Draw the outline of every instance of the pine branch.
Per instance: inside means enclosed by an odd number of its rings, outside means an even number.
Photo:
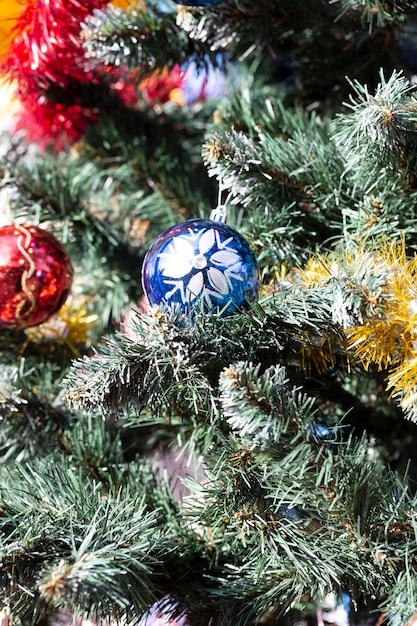
[[[136,341],[120,334],[114,338],[110,338],[99,354],[77,362],[66,383],[67,397],[70,402],[79,407],[99,408],[111,412],[122,413],[139,412],[148,405],[152,406],[155,414],[175,415],[178,411],[187,415],[201,413],[209,418],[216,409],[211,396],[211,389],[207,374],[200,372],[199,368],[208,364],[213,354],[212,347],[203,351],[198,336],[196,341],[193,325],[182,317],[178,311],[169,311],[166,320],[163,314],[156,309],[151,316],[138,315],[138,321],[130,331],[139,335]],[[220,339],[211,337],[215,344],[220,344]]]
[[[217,134],[211,137],[204,147],[205,161],[211,176],[216,176],[224,188],[229,190],[233,202],[251,210],[255,226],[260,248],[265,244],[260,231],[264,232],[262,215],[267,215],[270,229],[275,229],[275,235],[281,235],[275,246],[290,250],[292,246],[301,251],[308,246],[314,246],[315,241],[329,238],[334,231],[329,225],[329,221],[340,222],[339,196],[343,196],[340,157],[329,143],[308,135],[301,129],[293,138],[287,139],[262,133],[256,141],[239,132],[230,131],[221,136]],[[300,240],[300,227],[309,234],[308,242]],[[330,169],[326,166],[330,160],[334,166]]]
[[[16,458],[29,461],[47,453],[56,446],[57,441],[69,423],[69,416],[67,410],[55,402],[57,393],[56,385],[48,383],[48,367],[43,373],[44,378],[43,397],[33,392],[32,383],[35,379],[39,385],[41,378],[38,371],[29,368],[23,359],[19,367],[2,365],[0,369],[1,374],[0,393],[0,416],[2,423],[0,438],[0,453],[1,465],[13,463]]]
[[[415,577],[408,567],[405,571],[399,573],[398,579],[390,592],[388,597],[381,608],[386,610],[384,612],[384,617],[389,619],[394,626],[399,626],[404,623],[404,618],[411,620],[415,618],[416,596],[416,586]],[[410,541],[408,548],[408,552],[406,556],[407,561],[411,561],[415,559],[415,548]]]
[[[216,582],[217,593],[210,598],[209,610],[221,612],[240,624],[249,615],[257,620],[269,609],[281,611],[309,590],[316,597],[321,597],[331,590],[345,589],[357,597],[361,594],[382,596],[392,588],[396,568],[412,571],[411,559],[405,557],[409,549],[397,560],[399,543],[409,547],[414,539],[410,521],[413,504],[404,490],[378,459],[369,459],[367,440],[335,442],[327,446],[310,438],[307,429],[287,447],[284,441],[270,443],[270,448],[258,448],[248,429],[242,436],[235,430],[235,439],[224,439],[208,454],[207,465],[212,481],[203,485],[194,485],[194,493],[186,500],[185,509],[190,523],[198,529],[208,546],[216,550],[225,562]],[[291,433],[291,420],[286,434],[285,424],[277,425],[285,437]],[[239,609],[232,603],[235,597],[242,597]],[[262,411],[262,394],[257,400]],[[275,415],[278,422],[282,416]]]
[[[289,421],[305,427],[304,421],[307,415],[311,421],[314,414],[314,398],[308,398],[295,388],[290,391],[285,367],[280,366],[270,367],[261,374],[260,365],[255,366],[241,362],[230,366],[222,372],[219,383],[220,397],[223,413],[232,432],[236,432],[240,438],[250,437],[261,450],[264,445],[272,445],[282,441],[285,432],[289,430]]]
[[[205,129],[210,122],[215,103],[206,102],[204,107],[200,105],[179,107],[169,102],[160,106],[150,107],[149,101],[144,100],[137,108],[131,109],[113,103],[101,117],[98,123],[91,127],[86,136],[89,157],[98,157],[106,164],[130,162],[134,171],[133,180],[140,176],[140,186],[148,192],[162,191],[167,202],[175,213],[185,215],[187,210],[193,215],[207,215],[213,207],[216,196],[216,191],[208,177],[201,158],[201,145]],[[138,87],[138,102],[141,102],[139,85]]]
[[[171,68],[177,65],[183,65],[192,55],[203,66],[209,61],[217,65],[220,59],[205,45],[189,37],[185,30],[178,28],[175,11],[162,8],[154,0],[147,0],[143,7],[135,5],[124,10],[109,6],[104,10],[95,12],[83,26],[84,44],[90,58],[94,58],[111,66],[125,65],[136,70],[144,76],[164,66]]]
[[[338,140],[346,152],[356,156],[355,163],[347,161],[348,168],[354,167],[364,160],[368,163],[377,156],[384,156],[392,159],[392,169],[398,169],[403,151],[407,149],[407,144],[415,142],[415,125],[417,118],[417,109],[416,100],[413,94],[416,88],[400,73],[394,72],[387,80],[381,71],[380,82],[372,96],[367,87],[355,81],[352,85],[357,98],[346,104],[352,111],[350,115],[338,116]]]
[[[368,0],[358,3],[353,0],[339,0],[340,8],[340,12],[337,19],[353,17],[359,18],[360,22],[363,26],[367,26],[370,33],[387,25],[396,24],[400,24],[405,18],[406,14],[412,13],[415,8],[414,2],[407,0],[402,0],[398,2],[388,10],[387,5],[379,0]]]
[[[218,377],[223,367],[237,359],[269,360],[275,363],[279,359],[285,346],[289,354],[309,342],[316,342],[320,336],[338,332],[332,326],[330,308],[331,302],[324,292],[310,291],[306,296],[295,289],[291,291],[279,293],[265,300],[265,309],[255,304],[251,312],[235,315],[228,319],[201,313],[186,317],[176,307],[154,308],[146,314],[138,314],[132,328],[134,339],[121,335],[111,339],[94,356],[75,361],[64,383],[66,399],[72,406],[89,410],[98,409],[117,414],[139,412],[149,405],[155,415],[180,416],[188,420],[192,415],[209,423],[217,413],[217,391]],[[292,339],[283,339],[288,332]]]
[[[280,261],[303,263],[312,246],[325,242],[336,247],[344,235],[363,241],[367,239],[373,247],[375,239],[397,237],[406,229],[410,234],[407,245],[415,246],[413,226],[416,219],[413,209],[416,192],[414,183],[415,143],[415,117],[414,88],[403,76],[394,73],[389,80],[383,79],[372,96],[365,85],[354,84],[359,97],[350,104],[351,114],[323,120],[295,110],[273,105],[270,99],[260,102],[256,96],[245,97],[244,90],[225,113],[224,125],[233,124],[240,118],[248,121],[241,130],[217,131],[207,137],[203,152],[210,176],[215,176],[230,193],[231,203],[238,205],[247,216],[249,234],[259,252],[260,261],[270,267]],[[249,124],[250,117],[261,120],[259,125]],[[302,232],[308,233],[308,239],[303,240]]]
[[[96,482],[71,469],[66,463],[57,462],[51,467],[48,462],[39,462],[26,467],[19,466],[7,476],[2,476],[1,495],[1,526],[3,563],[11,573],[11,607],[16,618],[62,607],[70,608],[86,617],[97,612],[102,617],[141,613],[147,610],[154,600],[155,586],[152,579],[157,570],[162,573],[161,557],[172,550],[171,539],[163,539],[158,524],[159,511],[148,511],[140,492],[133,493],[129,487],[113,487],[107,492]],[[8,593],[9,585],[3,584],[3,593]]]
[[[208,44],[214,50],[227,48],[233,51],[234,56],[245,61],[260,57],[276,59],[278,77],[283,61],[290,70],[294,100],[314,108],[323,107],[340,108],[340,100],[348,92],[345,76],[365,82],[372,86],[377,85],[379,69],[384,65],[391,72],[398,64],[398,34],[407,18],[415,16],[415,7],[410,0],[392,3],[388,6],[378,0],[367,0],[359,3],[352,0],[340,0],[330,3],[325,0],[316,0],[306,3],[298,0],[289,6],[277,0],[270,2],[261,0],[255,5],[248,0],[238,2],[226,2],[210,10],[185,12],[181,16],[180,25],[187,30],[192,38]]]

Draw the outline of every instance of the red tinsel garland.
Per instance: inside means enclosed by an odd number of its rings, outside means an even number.
[[[83,84],[93,84],[96,80],[93,72],[86,67],[83,50],[79,35],[81,22],[95,9],[103,7],[108,1],[102,0],[92,0],[81,3],[76,0],[26,0],[26,4],[16,22],[13,32],[14,37],[2,61],[2,72],[17,85],[17,95],[21,103],[16,129],[24,128],[30,140],[45,144],[54,141],[57,148],[61,148],[66,142],[79,139],[90,122],[95,119],[95,113],[90,108],[82,106],[75,92]],[[61,96],[70,88],[72,92],[70,102],[63,104]],[[55,97],[50,97],[52,91]]]
[[[76,0],[29,0],[14,28],[15,35],[5,61],[5,67],[12,78],[17,80],[18,84],[24,86],[36,86],[40,89],[48,89],[52,84],[65,88],[72,81],[92,81],[92,73],[85,68],[83,47],[79,37],[80,25],[93,11],[106,5],[109,0],[92,0],[81,3]]]
[[[85,0],[81,3],[77,0],[26,0],[23,10],[15,25],[13,32],[14,37],[2,61],[0,71],[17,85],[17,95],[21,103],[16,129],[24,129],[29,140],[44,146],[53,143],[57,150],[81,138],[89,125],[96,120],[102,108],[103,89],[110,95],[116,96],[120,103],[134,109],[138,102],[137,89],[141,90],[141,82],[136,75],[125,68],[93,65],[86,58],[81,37],[81,23],[96,9],[103,8],[109,0]],[[152,98],[155,104],[165,102],[181,87],[182,75],[178,69],[171,73],[159,73],[142,83],[144,100],[148,102]],[[179,103],[178,94],[172,97]]]

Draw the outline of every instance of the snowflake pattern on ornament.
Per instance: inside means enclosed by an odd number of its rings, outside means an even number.
[[[150,304],[176,304],[187,314],[198,303],[202,304],[204,311],[217,311],[222,315],[228,315],[242,308],[247,308],[249,301],[255,298],[259,285],[258,268],[255,256],[247,241],[236,231],[224,223],[215,220],[191,219],[172,227],[160,235],[148,251],[143,264],[142,277],[143,287]]]
[[[213,298],[222,299],[230,294],[232,287],[231,279],[243,282],[243,276],[238,273],[241,269],[242,259],[236,251],[228,247],[233,238],[229,237],[222,241],[219,231],[212,229],[204,229],[198,232],[189,229],[186,233],[175,238],[168,245],[166,251],[159,255],[159,265],[162,275],[164,284],[173,287],[164,294],[168,301],[175,296],[176,292],[180,293],[182,303],[192,302],[197,298],[204,298],[209,308],[214,306]]]

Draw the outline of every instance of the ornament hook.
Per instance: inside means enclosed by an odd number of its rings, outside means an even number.
[[[218,222],[225,223],[227,215],[226,214],[226,206],[224,205],[218,205],[216,208],[211,211],[210,216],[210,220],[212,220]]]
[[[210,216],[210,220],[216,221],[221,223],[225,223],[227,218],[227,211],[226,207],[227,197],[225,202],[222,202],[222,198],[223,188],[222,184],[220,181],[218,192],[218,200],[216,208],[211,211]]]

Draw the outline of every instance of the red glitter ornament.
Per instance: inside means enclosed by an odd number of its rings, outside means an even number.
[[[0,228],[0,326],[12,329],[19,329],[35,326],[45,321],[57,312],[66,299],[72,282],[73,270],[70,260],[63,246],[53,235],[36,226],[10,225]]]

